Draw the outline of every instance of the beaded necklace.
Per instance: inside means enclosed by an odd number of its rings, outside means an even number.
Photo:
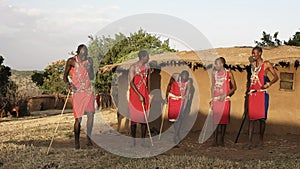
[[[223,74],[219,75],[218,73],[220,73],[216,71],[214,75],[215,81],[215,85],[214,85],[216,90],[216,88],[219,88],[224,85],[224,84],[227,79],[227,70],[225,69]]]
[[[148,64],[149,63],[145,64],[145,71],[146,72],[142,73],[140,66],[136,63],[135,62],[136,74],[139,74],[141,77],[141,79],[136,86],[137,86],[139,89],[141,85],[143,82],[146,87],[147,87],[147,85],[145,79],[147,79],[148,75]]]
[[[81,78],[82,76],[81,72],[79,70],[79,65],[83,66],[81,62],[79,62],[78,57],[77,55],[75,58],[76,62],[75,63],[75,70],[78,75],[78,79],[80,84],[80,89],[77,89],[77,91],[89,91],[90,89],[90,87],[86,89],[84,89],[85,86],[89,79],[88,78],[90,77],[86,76],[84,77],[83,82]]]
[[[253,84],[258,83],[260,87],[261,85],[262,87],[262,85],[259,79],[259,73],[262,67],[263,63],[258,66],[252,64],[251,67],[251,85],[255,85]]]

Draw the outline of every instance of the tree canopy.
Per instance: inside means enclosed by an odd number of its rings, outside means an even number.
[[[3,64],[4,59],[1,55],[0,57],[0,109],[3,108],[7,111],[9,111],[11,107],[11,105],[15,105],[22,98],[18,98],[17,95],[18,95],[17,91],[18,87],[14,81],[10,80],[11,72],[11,68]]]
[[[296,32],[295,35],[294,34],[292,38],[289,38],[289,40],[284,42],[285,45],[294,46],[300,46],[300,32]]]
[[[262,47],[270,46],[273,47],[281,46],[282,45],[282,41],[278,39],[279,32],[275,32],[273,36],[269,34],[264,31],[263,30],[262,37],[260,40],[262,41],[255,41],[255,44]]]
[[[282,41],[278,39],[279,32],[275,32],[273,36],[272,35],[267,33],[264,31],[263,30],[262,37],[261,39],[260,37],[260,41],[254,41],[256,45],[263,47],[272,46],[270,47],[275,47],[280,46],[284,44],[284,45],[293,46],[300,46],[300,33],[299,31],[294,34],[288,41]]]
[[[121,33],[115,34],[114,38],[110,37],[97,37],[89,36],[90,41],[88,47],[89,51],[89,55],[94,58],[94,63],[99,63],[95,65],[95,70],[97,71],[99,67],[111,64],[121,63],[126,60],[137,57],[138,50],[147,50],[150,55],[157,54],[165,52],[175,52],[175,49],[170,48],[169,43],[169,39],[162,41],[159,36],[153,35],[141,29],[127,36]],[[95,85],[97,92],[109,92],[113,74],[112,72],[109,72],[101,74],[97,74],[95,82]]]
[[[0,87],[1,85],[0,90],[0,97],[1,101],[5,96],[6,98],[7,88],[10,83],[9,84],[9,79],[11,75],[11,68],[9,67],[4,65],[3,63],[4,61],[4,57],[2,56],[0,56]]]
[[[44,72],[34,72],[34,73],[31,77],[32,81],[36,83],[43,91],[43,93],[48,94],[59,94],[57,93],[65,94],[67,93],[67,89],[66,85],[63,81],[62,77],[64,72],[65,64],[66,64],[65,60],[61,60],[53,62],[47,66],[44,70]]]

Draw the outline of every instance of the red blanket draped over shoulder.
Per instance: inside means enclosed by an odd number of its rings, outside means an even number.
[[[264,91],[260,91],[262,86],[265,82],[264,71],[264,63],[260,66],[262,67],[258,67],[256,71],[252,71],[251,79],[250,92],[248,99],[248,111],[249,119],[252,120],[264,119],[266,116],[266,110],[267,112],[266,105],[266,99],[265,101],[266,92]],[[257,90],[257,92],[252,92],[251,94],[251,90]]]
[[[85,112],[94,112],[94,106],[95,98],[92,89],[88,72],[84,66],[85,64],[89,64],[88,61],[89,60],[81,61],[79,57],[75,56],[75,66],[71,68],[70,73],[71,75],[73,88],[72,103],[74,115],[75,118],[79,118],[83,116]]]
[[[168,101],[168,119],[171,121],[175,121],[178,117],[180,113],[182,107],[185,94],[185,91],[187,82],[185,83],[180,80],[178,81],[174,81],[171,85]]]
[[[213,77],[213,85],[214,83],[213,93],[212,110],[213,112],[214,124],[228,124],[230,119],[230,99],[226,97],[224,101],[219,101],[218,98],[223,95],[227,95],[229,93],[230,89],[230,80],[228,70],[223,71],[217,72],[216,72]]]
[[[133,82],[137,89],[139,93],[143,96],[145,103],[144,107],[148,117],[149,102],[149,98],[148,85],[147,87],[148,81],[147,77],[148,72],[148,68],[147,64],[143,66],[139,66],[138,64],[135,64],[135,74],[133,78]],[[144,115],[144,113],[141,101],[140,101],[139,97],[134,90],[130,87],[129,92],[129,109],[131,122],[132,124],[139,123],[146,123]]]

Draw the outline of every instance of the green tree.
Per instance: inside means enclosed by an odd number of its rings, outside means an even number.
[[[285,40],[284,44],[286,45],[293,46],[300,46],[300,32],[296,32],[295,35],[294,34],[292,38],[288,38],[290,39],[286,42]]]
[[[266,47],[268,46],[275,47],[280,46],[282,45],[282,41],[278,39],[279,32],[275,32],[273,36],[272,36],[269,34],[268,34],[264,31],[263,30],[262,37],[260,40],[262,41],[255,41],[255,44],[262,47]]]
[[[43,91],[43,93],[48,94],[66,94],[67,92],[67,88],[65,84],[62,79],[66,62],[64,61],[66,60],[60,60],[51,63],[45,68],[43,73],[39,72],[34,72],[34,73],[31,78],[32,78],[32,81],[36,83]]]
[[[10,80],[9,81],[6,88],[7,92],[6,90],[6,99],[8,103],[9,101],[9,105],[17,105],[19,100],[20,101],[24,98],[19,97],[18,86],[14,81]]]
[[[0,87],[1,85],[0,90],[0,98],[1,100],[4,99],[5,96],[6,98],[7,88],[9,84],[9,79],[11,75],[11,71],[10,67],[3,65],[4,59],[1,55],[0,58]]]
[[[97,37],[89,36],[90,41],[88,47],[89,51],[89,55],[94,58],[94,63],[99,63],[99,65],[95,65],[95,70],[98,70],[98,68],[106,65],[113,64],[121,63],[126,60],[137,57],[138,50],[148,50],[150,55],[157,54],[165,52],[173,52],[177,51],[169,47],[169,40],[162,41],[159,36],[153,35],[141,29],[134,33],[131,33],[128,37],[121,33],[115,34],[114,38],[108,37]],[[110,90],[111,81],[113,76],[113,72],[108,72],[101,74],[97,74],[95,84],[95,86],[98,92],[109,92]]]
[[[11,105],[16,104],[16,99],[17,86],[14,82],[10,80],[11,72],[11,68],[3,64],[4,59],[1,55],[0,58],[0,108],[4,108],[6,112],[9,111],[10,111]]]
[[[42,86],[44,82],[45,72],[39,72],[35,71],[31,77],[32,81],[35,83],[36,83],[37,86]]]

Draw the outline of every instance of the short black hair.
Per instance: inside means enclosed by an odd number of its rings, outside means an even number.
[[[225,66],[226,62],[226,61],[224,57],[220,57],[216,59],[216,61],[220,60]]]
[[[189,77],[189,72],[187,70],[183,70],[181,73],[181,75],[187,75],[185,76]]]
[[[81,49],[85,47],[87,50],[87,46],[83,44],[80,44],[77,48],[77,49],[76,53],[79,54]]]
[[[138,56],[140,60],[142,58],[150,55],[148,53],[146,50],[142,50],[140,52],[139,50]]]
[[[220,57],[218,58],[214,61],[218,61],[218,60],[222,62],[224,67],[224,68],[228,69],[229,67],[226,63],[226,61],[224,57]]]
[[[262,53],[263,52],[262,47],[258,46],[256,46],[252,49],[252,53],[254,50],[257,50]]]

